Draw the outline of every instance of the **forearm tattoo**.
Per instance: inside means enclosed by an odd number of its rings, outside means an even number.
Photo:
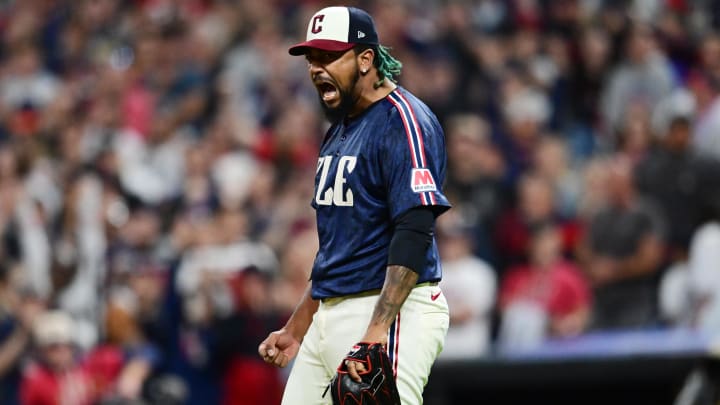
[[[409,268],[398,265],[388,266],[383,288],[382,292],[375,307],[372,319],[372,323],[381,323],[389,326],[393,321],[406,299],[418,280],[418,274]]]

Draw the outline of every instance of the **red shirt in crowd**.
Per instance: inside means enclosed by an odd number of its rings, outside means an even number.
[[[52,369],[39,362],[30,364],[24,372],[20,389],[20,399],[22,405],[92,405],[111,389],[122,367],[124,359],[121,350],[108,346],[103,346],[94,350],[71,369],[59,372]]]
[[[516,300],[529,300],[538,304],[547,311],[551,318],[568,315],[579,309],[588,307],[590,303],[589,286],[577,267],[567,262],[561,261],[547,269],[538,269],[528,265],[511,268],[502,282],[500,292],[500,305],[503,309]]]

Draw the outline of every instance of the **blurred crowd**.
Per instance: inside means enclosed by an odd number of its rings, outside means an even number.
[[[329,1],[241,0],[1,0],[0,11],[0,404],[46,405],[135,404],[278,404],[286,372],[267,367],[255,355],[258,342],[285,321],[304,291],[317,246],[312,198],[318,147],[326,127],[303,58],[290,58],[286,48],[304,37],[308,18]],[[398,82],[424,100],[438,116],[446,131],[449,167],[445,189],[454,208],[440,218],[436,230],[444,266],[442,286],[451,308],[451,327],[442,359],[476,357],[535,347],[544,340],[598,331],[680,327],[720,333],[720,7],[715,0],[543,0],[391,1],[347,1],[372,13],[382,41],[405,66]]]

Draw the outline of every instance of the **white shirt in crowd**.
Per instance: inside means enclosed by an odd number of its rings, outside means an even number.
[[[665,318],[675,325],[682,326],[694,327],[714,335],[720,333],[720,222],[716,221],[707,223],[697,229],[691,241],[688,260],[683,263],[677,263],[667,270],[660,287],[660,307]]]
[[[490,336],[491,316],[496,294],[496,276],[491,267],[481,259],[472,256],[468,256],[457,260],[443,262],[443,279],[440,285],[448,303],[451,315],[451,321],[444,348],[439,359],[453,359],[479,357],[487,352],[490,342]],[[462,323],[453,322],[453,312],[471,310],[470,318]]]

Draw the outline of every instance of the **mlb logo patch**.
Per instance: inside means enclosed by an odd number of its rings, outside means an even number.
[[[418,193],[432,191],[436,191],[437,189],[433,178],[431,173],[428,169],[424,168],[417,168],[412,170],[411,183],[411,187],[414,192]]]

